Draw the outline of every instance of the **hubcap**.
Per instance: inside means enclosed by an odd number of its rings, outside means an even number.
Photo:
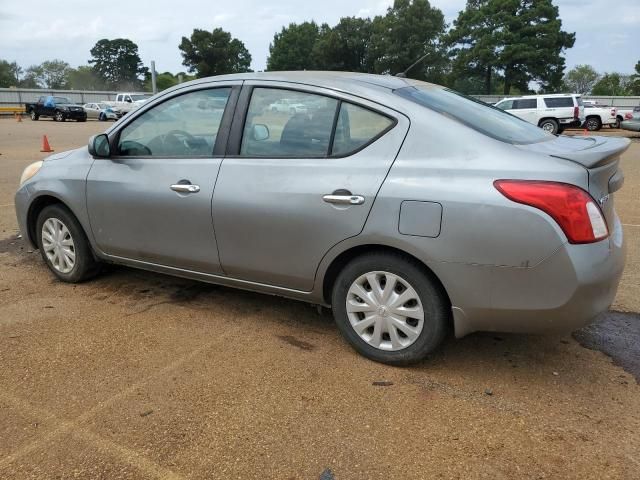
[[[554,125],[550,123],[544,123],[542,127],[544,131],[551,132],[551,134],[554,130]]]
[[[68,273],[72,271],[75,265],[76,253],[74,242],[69,230],[63,222],[56,218],[49,218],[44,223],[42,229],[42,247],[50,263],[54,269],[62,273]]]
[[[395,351],[407,348],[417,340],[424,326],[424,310],[417,292],[406,280],[397,275],[382,271],[373,271],[365,274],[356,279],[348,290],[346,301],[346,309],[348,318],[352,327],[359,337],[370,345],[380,350]]]

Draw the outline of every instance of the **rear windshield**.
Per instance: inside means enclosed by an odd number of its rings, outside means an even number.
[[[552,140],[554,136],[531,124],[498,108],[473,98],[443,87],[424,85],[426,86],[406,87],[393,91],[398,95],[455,120],[473,129],[490,137],[506,143],[517,144],[529,144]]]

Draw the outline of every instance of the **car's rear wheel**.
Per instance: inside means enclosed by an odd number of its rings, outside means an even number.
[[[37,218],[36,225],[37,243],[44,261],[57,278],[65,282],[76,283],[84,281],[97,273],[100,264],[95,260],[88,241],[82,227],[70,211],[61,205],[51,205],[44,208]]]
[[[599,118],[595,117],[590,117],[586,119],[585,125],[586,129],[590,131],[597,131],[601,129],[601,121]]]
[[[30,116],[31,120],[34,121],[35,121],[39,120],[39,115],[33,110],[32,109]]]
[[[339,275],[333,288],[332,305],[335,320],[343,336],[359,353],[373,360],[394,365],[404,365],[417,362],[436,349],[445,337],[449,315],[448,303],[439,287],[417,263],[400,255],[384,253],[375,253],[359,257],[350,262]]]
[[[558,133],[559,127],[559,126],[558,122],[554,119],[546,119],[542,121],[541,121],[539,125],[539,127],[548,132],[554,134],[554,135]]]

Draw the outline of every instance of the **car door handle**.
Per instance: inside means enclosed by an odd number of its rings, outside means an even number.
[[[200,191],[200,187],[198,185],[188,184],[174,184],[170,186],[171,190],[181,193],[196,193]]]
[[[342,205],[362,205],[365,201],[365,197],[358,195],[345,194],[343,195],[329,194],[323,196],[323,200],[328,203]]]

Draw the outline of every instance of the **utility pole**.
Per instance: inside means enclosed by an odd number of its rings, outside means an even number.
[[[156,61],[151,61],[151,73],[152,87],[152,91],[154,95],[157,93],[156,77],[155,62]]]

